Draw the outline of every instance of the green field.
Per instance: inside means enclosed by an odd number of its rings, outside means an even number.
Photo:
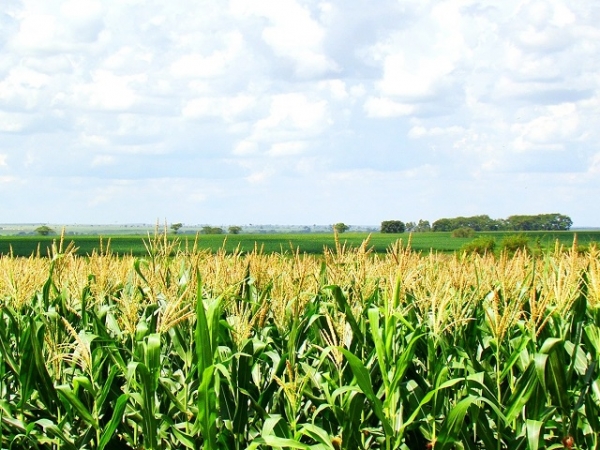
[[[325,247],[335,248],[334,234],[325,233],[313,233],[291,234],[274,233],[270,234],[206,235],[169,235],[169,239],[178,241],[181,249],[193,249],[195,244],[200,249],[207,249],[214,252],[224,248],[227,252],[241,251],[250,252],[256,248],[265,253],[291,253],[297,251],[309,254],[322,254]],[[148,254],[144,242],[148,240],[147,235],[108,235],[104,237],[96,235],[69,235],[64,238],[66,245],[73,241],[79,255],[90,255],[94,250],[98,251],[102,241],[104,248],[109,244],[110,249],[114,254],[141,256]],[[52,243],[59,240],[61,236],[0,236],[0,254],[11,254],[26,257],[39,252],[43,256],[47,255]],[[530,247],[546,249],[553,248],[557,239],[562,245],[570,246],[576,233],[580,246],[585,246],[592,242],[600,242],[600,231],[567,231],[563,232],[533,232],[521,233],[528,237]],[[412,233],[410,246],[413,250],[425,252],[433,251],[446,252],[456,251],[475,238],[455,238],[446,232]],[[409,234],[345,233],[339,236],[340,243],[349,247],[358,247],[369,237],[368,247],[377,253],[385,253],[391,245],[400,239],[405,247],[409,239]],[[475,235],[493,237],[499,245],[506,236],[520,234],[515,232],[482,232]]]

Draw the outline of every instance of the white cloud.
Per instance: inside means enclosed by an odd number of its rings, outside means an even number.
[[[198,98],[187,101],[182,110],[182,115],[187,118],[219,117],[227,121],[233,121],[241,114],[245,113],[255,105],[255,98],[248,95],[238,95],[234,97],[219,97],[221,98],[208,97]]]
[[[588,173],[593,175],[595,176],[600,174],[600,152],[597,152],[590,158],[590,162],[588,170]]]
[[[94,167],[104,166],[108,166],[112,165],[116,163],[116,160],[114,156],[110,155],[97,155],[92,161],[91,166]]]
[[[433,96],[439,87],[439,83],[452,71],[453,65],[451,61],[445,61],[434,57],[428,58],[419,57],[414,60],[408,59],[403,52],[400,52],[386,56],[383,65],[383,77],[379,85],[383,94],[411,99],[418,99]]]
[[[415,101],[432,97],[449,84],[448,77],[455,68],[459,60],[468,54],[462,30],[461,2],[448,1],[435,4],[431,9],[430,14],[414,22],[409,29],[394,33],[387,42],[383,42],[374,47],[376,58],[382,62],[382,79],[377,83],[382,95],[394,96]],[[406,45],[413,41],[417,45]]]
[[[320,86],[324,89],[329,91],[333,99],[338,100],[343,100],[348,99],[349,95],[346,84],[343,80],[337,79],[332,80],[328,80],[320,82]]]
[[[302,142],[284,142],[274,143],[271,147],[266,153],[270,156],[277,156],[275,157],[284,156],[289,156],[298,155],[304,152],[306,147],[306,143]]]
[[[23,131],[29,123],[29,120],[27,116],[23,114],[11,112],[11,113],[0,111],[0,131],[8,133],[17,133]]]
[[[364,104],[364,108],[369,117],[384,118],[411,115],[415,110],[415,106],[408,104],[394,101],[388,98],[369,97]]]
[[[97,40],[99,35],[103,28],[103,12],[101,3],[91,0],[63,1],[51,0],[47,2],[41,2],[33,0],[23,1],[24,7],[18,15],[20,23],[18,33],[12,38],[11,46],[26,52],[37,52],[56,53],[78,49]]]
[[[429,136],[441,136],[446,135],[450,136],[455,135],[461,135],[465,131],[463,127],[458,126],[444,127],[437,127],[427,128],[423,126],[419,125],[415,125],[409,130],[408,137],[415,139],[421,138]]]
[[[561,149],[565,147],[565,142],[574,140],[580,132],[579,127],[580,122],[577,107],[573,104],[563,104],[556,106],[549,106],[544,109],[544,114],[540,115],[534,119],[524,124],[516,124],[511,128],[517,136],[515,140],[514,145],[517,150],[527,150],[542,147],[550,149]]]
[[[245,178],[250,184],[259,184],[264,183],[270,178],[271,178],[274,173],[275,172],[271,169],[267,169],[259,171],[253,172]]]
[[[323,49],[325,30],[312,16],[308,9],[295,0],[260,0],[249,3],[243,0],[233,0],[230,5],[234,14],[244,16],[257,16],[266,18],[270,23],[262,30],[262,38],[272,49],[277,56],[290,60],[294,63],[296,74],[301,77],[312,77],[339,70],[338,65],[326,55]]]
[[[238,32],[233,32],[225,37],[226,45],[226,49],[214,51],[206,56],[196,53],[187,54],[183,55],[170,65],[170,73],[175,77],[194,78],[210,78],[222,75],[233,65],[233,62],[243,48],[243,36]]]
[[[258,146],[256,142],[249,141],[247,140],[243,140],[236,145],[233,151],[233,155],[239,155],[239,156],[255,154],[258,150]]]
[[[136,85],[140,85],[147,80],[147,76],[143,74],[124,76],[119,76],[105,70],[97,70],[92,75],[92,81],[76,87],[75,93],[80,103],[94,109],[118,111],[123,111],[132,107],[137,100]]]
[[[307,95],[300,93],[291,93],[289,94],[281,94],[273,96],[271,100],[269,115],[265,118],[258,121],[255,126],[254,134],[254,138],[267,142],[278,139],[282,136],[298,136],[303,135],[308,136],[321,133],[331,123],[328,114],[328,103],[324,100],[311,100]]]
[[[49,76],[34,70],[22,66],[18,66],[11,69],[6,77],[0,81],[0,99],[4,105],[10,105],[13,109],[27,110],[31,110],[39,105],[43,97],[43,90],[51,81]]]

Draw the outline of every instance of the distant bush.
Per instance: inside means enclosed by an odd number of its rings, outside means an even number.
[[[503,239],[500,245],[500,251],[505,252],[511,255],[515,253],[519,250],[523,251],[528,252],[530,251],[529,244],[529,239],[525,236],[521,234],[507,236]]]
[[[201,233],[204,234],[223,234],[224,232],[225,231],[221,228],[220,227],[204,226],[202,229]]]
[[[45,225],[44,225],[35,229],[35,232],[39,234],[39,235],[46,236],[50,234],[54,234],[54,230],[51,228]]]
[[[234,235],[240,234],[241,230],[242,232],[242,227],[240,226],[229,226],[228,231],[231,234],[236,234]]]
[[[453,230],[453,231],[451,236],[455,238],[470,238],[474,237],[475,233],[475,230],[469,227],[463,227]]]
[[[380,228],[381,233],[404,233],[406,228],[405,223],[399,220],[390,220],[381,222],[381,230]]]
[[[468,254],[476,254],[483,255],[493,253],[495,248],[496,243],[494,238],[488,237],[480,237],[464,245],[461,249],[464,252]]]

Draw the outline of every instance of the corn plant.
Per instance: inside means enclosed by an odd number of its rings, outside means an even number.
[[[22,258],[0,255],[0,448],[75,449],[260,449],[275,448],[320,449],[521,449],[600,448],[600,373],[597,362],[600,351],[600,256],[597,249],[560,248],[545,254],[519,251],[497,255],[416,253],[399,241],[383,255],[370,253],[368,239],[358,248],[347,247],[337,236],[335,247],[318,256],[302,255],[295,249],[265,255],[259,247],[248,253],[219,251],[214,253],[181,246],[158,231],[146,241],[147,257],[112,255],[109,242],[87,257],[77,256],[72,245],[65,245],[63,235],[47,254]]]

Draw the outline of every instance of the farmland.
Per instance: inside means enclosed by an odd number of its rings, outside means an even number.
[[[572,239],[573,233],[527,235],[539,248],[526,252],[479,255],[451,252],[467,241],[439,233],[413,235],[410,248],[396,236],[366,235],[319,236],[310,252],[307,242],[317,236],[278,235],[273,251],[266,251],[269,236],[227,236],[200,236],[196,244],[157,233],[141,242],[143,252],[114,237],[83,251],[85,239],[26,237],[49,247],[43,258],[24,251],[26,257],[15,257],[16,238],[10,237],[14,255],[0,255],[0,448],[81,449],[256,449],[279,448],[316,449],[477,449],[600,448],[600,251],[592,244],[597,235],[578,233],[578,242],[562,245],[553,238]],[[199,243],[214,238],[215,250]]]
[[[302,253],[315,254],[322,254],[325,246],[331,249],[335,247],[334,233],[280,233],[266,234],[213,235],[190,234],[180,235],[169,234],[169,240],[177,240],[181,249],[195,248],[215,252],[221,249],[231,252],[238,250],[250,253],[256,248],[266,253],[292,253],[298,250]],[[114,254],[142,256],[148,253],[144,241],[155,234],[156,230],[147,230],[141,234],[111,234],[110,230],[106,235],[65,235],[66,242],[73,242],[77,253],[81,255],[91,255],[94,250],[99,251],[102,246],[109,246]],[[0,254],[12,254],[16,256],[29,256],[38,252],[43,256],[47,255],[53,242],[59,239],[58,235],[44,236],[28,236],[6,235],[0,237]],[[449,232],[424,232],[410,235],[410,245],[413,250],[425,252],[433,251],[452,252],[459,250],[474,238],[453,238]],[[578,237],[578,242],[583,246],[600,241],[600,231],[569,231],[567,232],[534,232],[520,233],[528,239],[531,247],[539,247],[545,249],[553,249],[556,240],[567,247],[572,242],[575,233]],[[352,247],[358,247],[367,237],[372,251],[378,253],[385,253],[391,244],[401,238],[406,246],[410,234],[389,234],[361,232],[359,233],[345,233],[339,236],[341,241]],[[516,232],[479,232],[476,236],[487,236],[501,243],[506,236],[515,236]]]

